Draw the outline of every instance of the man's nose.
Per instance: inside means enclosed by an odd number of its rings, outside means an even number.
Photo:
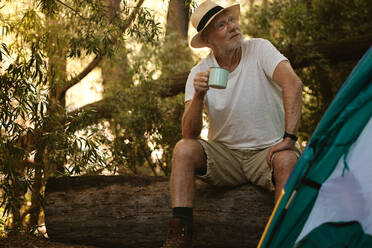
[[[236,32],[237,28],[237,26],[233,24],[232,24],[228,26],[228,31],[229,33],[233,33]]]
[[[236,30],[238,26],[238,24],[233,21],[228,21],[228,30],[231,32]]]

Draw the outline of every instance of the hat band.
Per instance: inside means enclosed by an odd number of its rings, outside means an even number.
[[[204,27],[211,17],[218,12],[224,8],[220,6],[217,6],[213,8],[208,11],[202,18],[199,23],[197,27],[197,31],[200,32]]]

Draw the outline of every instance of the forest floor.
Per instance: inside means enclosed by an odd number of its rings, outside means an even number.
[[[7,237],[0,237],[0,248],[97,248],[99,247],[71,244],[62,243],[58,242],[54,242],[46,238],[28,234],[21,233],[19,234],[11,235]]]

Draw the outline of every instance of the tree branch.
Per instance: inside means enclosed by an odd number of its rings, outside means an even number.
[[[335,41],[328,41],[311,44],[306,44],[300,47],[294,48],[290,46],[283,49],[283,53],[291,62],[293,68],[298,69],[312,65],[314,61],[323,58],[327,59],[330,63],[335,64],[341,62],[350,61],[355,60],[355,61],[359,60],[372,44],[372,34],[368,34],[366,35],[358,36]],[[165,79],[157,80],[157,83],[162,84],[165,82],[169,84],[169,90],[167,91],[163,89],[159,94],[163,97],[169,97],[174,96],[184,91],[189,71],[173,75],[172,77]],[[297,51],[313,51],[319,55],[305,56],[299,56]]]
[[[325,56],[333,63],[351,60],[358,60],[365,52],[369,47],[372,42],[372,35],[367,35],[365,36],[355,37],[348,39],[332,42],[317,43],[310,45],[305,45],[306,49],[312,49]],[[115,115],[117,110],[110,104],[115,101],[114,97],[110,98],[106,98],[101,100],[84,106],[68,114],[70,115],[75,115],[79,113],[88,111],[92,120],[91,124],[99,121],[103,119],[110,119]],[[188,70],[174,75],[170,77],[158,79],[153,82],[159,90],[159,96],[164,98],[174,96],[184,91],[185,86],[189,72]],[[293,61],[292,66],[295,68],[302,68],[311,65],[312,61],[306,58],[297,62],[295,55],[290,53],[294,50],[290,47],[283,49],[284,53],[290,61]]]
[[[80,74],[68,81],[65,86],[61,92],[60,97],[59,95],[59,100],[61,100],[64,98],[67,91],[67,90],[73,86],[78,83],[86,76],[103,60],[105,53],[103,50],[100,54],[96,55],[96,56],[82,72],[80,72]]]
[[[137,4],[135,8],[131,13],[127,20],[124,22],[126,22],[126,26],[125,24],[122,30],[123,32],[131,25],[139,11],[144,1],[145,0],[140,0]]]
[[[372,43],[372,33],[370,34],[364,35],[347,38],[340,40],[319,42],[311,44],[306,44],[300,47],[295,48],[290,46],[284,49],[283,50],[283,54],[291,61],[293,68],[297,69],[309,66],[313,64],[315,59],[316,60],[323,58],[327,59],[331,63],[333,64],[346,61],[355,60],[359,60],[366,51],[368,50]],[[308,50],[312,54],[308,56],[298,56],[298,50],[305,54]]]
[[[112,119],[117,112],[117,109],[113,104],[115,101],[114,97],[107,97],[100,100],[86,105],[68,113],[66,118],[63,122],[71,121],[76,123],[76,125],[69,125],[74,128],[68,131],[73,132],[83,129],[88,126],[95,124],[103,120],[107,120]]]
[[[68,81],[65,86],[61,91],[61,93],[58,100],[62,100],[65,96],[67,90],[79,82],[93,70],[103,59],[105,55],[106,51],[104,48],[90,63],[80,74]],[[129,16],[125,21],[125,24],[121,29],[122,32],[125,32],[127,28],[129,28],[131,24],[132,24],[142,5],[144,1],[145,0],[140,0],[137,4],[136,6]],[[111,45],[113,45],[117,42],[118,38],[118,36],[113,39]]]
[[[87,18],[83,17],[77,10],[71,7],[65,3],[59,0],[56,0],[56,2],[57,2],[71,10],[77,15],[81,18],[85,20],[87,20]]]

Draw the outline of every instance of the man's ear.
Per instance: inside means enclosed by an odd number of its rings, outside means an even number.
[[[205,44],[206,42],[206,47],[210,48],[211,50],[213,47],[213,45],[211,41],[207,39],[206,38]]]
[[[210,47],[210,44],[211,46],[209,39],[205,36],[203,36],[202,39],[205,43],[207,47],[211,48]]]
[[[205,42],[208,47],[209,43],[210,45],[209,40],[207,36],[209,35],[206,33],[206,30],[204,30],[201,36],[201,39]]]

